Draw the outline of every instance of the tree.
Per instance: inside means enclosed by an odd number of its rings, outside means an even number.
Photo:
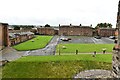
[[[82,24],[78,25],[81,26],[82,26]]]
[[[12,25],[12,26],[14,29],[15,30],[20,30],[20,26],[16,25]]]
[[[100,28],[112,28],[112,24],[110,23],[98,23],[96,27],[95,28],[99,27]]]
[[[50,25],[48,24],[46,24],[45,27],[50,27]]]

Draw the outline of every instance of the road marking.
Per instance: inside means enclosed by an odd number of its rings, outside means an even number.
[[[96,44],[96,42],[95,38],[91,38],[95,44]]]

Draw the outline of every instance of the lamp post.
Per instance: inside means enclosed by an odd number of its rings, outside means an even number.
[[[60,43],[59,45],[60,41],[60,23],[59,25],[59,32],[58,37],[59,35],[58,43],[58,47],[59,49],[58,52],[60,56]]]
[[[59,56],[60,54],[60,43],[59,45],[60,41],[60,35],[59,37],[59,42],[58,40],[59,47],[58,45],[59,49]]]

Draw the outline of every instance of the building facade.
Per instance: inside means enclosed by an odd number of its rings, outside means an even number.
[[[9,42],[8,29],[8,24],[6,23],[0,23],[0,50],[7,46],[9,46]]]
[[[73,36],[92,36],[93,34],[93,29],[89,26],[79,26],[65,25],[61,25],[63,26],[59,26],[59,35]]]
[[[98,30],[98,35],[102,36],[103,37],[115,36],[115,28],[100,28],[99,32]]]
[[[53,29],[55,28],[49,27],[40,27],[42,28],[37,28],[39,34],[42,35],[56,35],[57,34],[57,30]]]

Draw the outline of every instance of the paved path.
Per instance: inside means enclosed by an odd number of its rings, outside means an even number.
[[[85,70],[87,71],[83,71],[76,75],[74,78],[112,78],[111,73],[111,71],[105,70]]]
[[[16,51],[16,50],[10,47],[5,48],[4,50],[0,51],[0,61],[3,60],[9,60],[10,61],[15,60],[23,56],[25,52],[26,51],[23,51],[19,52],[21,51]]]

